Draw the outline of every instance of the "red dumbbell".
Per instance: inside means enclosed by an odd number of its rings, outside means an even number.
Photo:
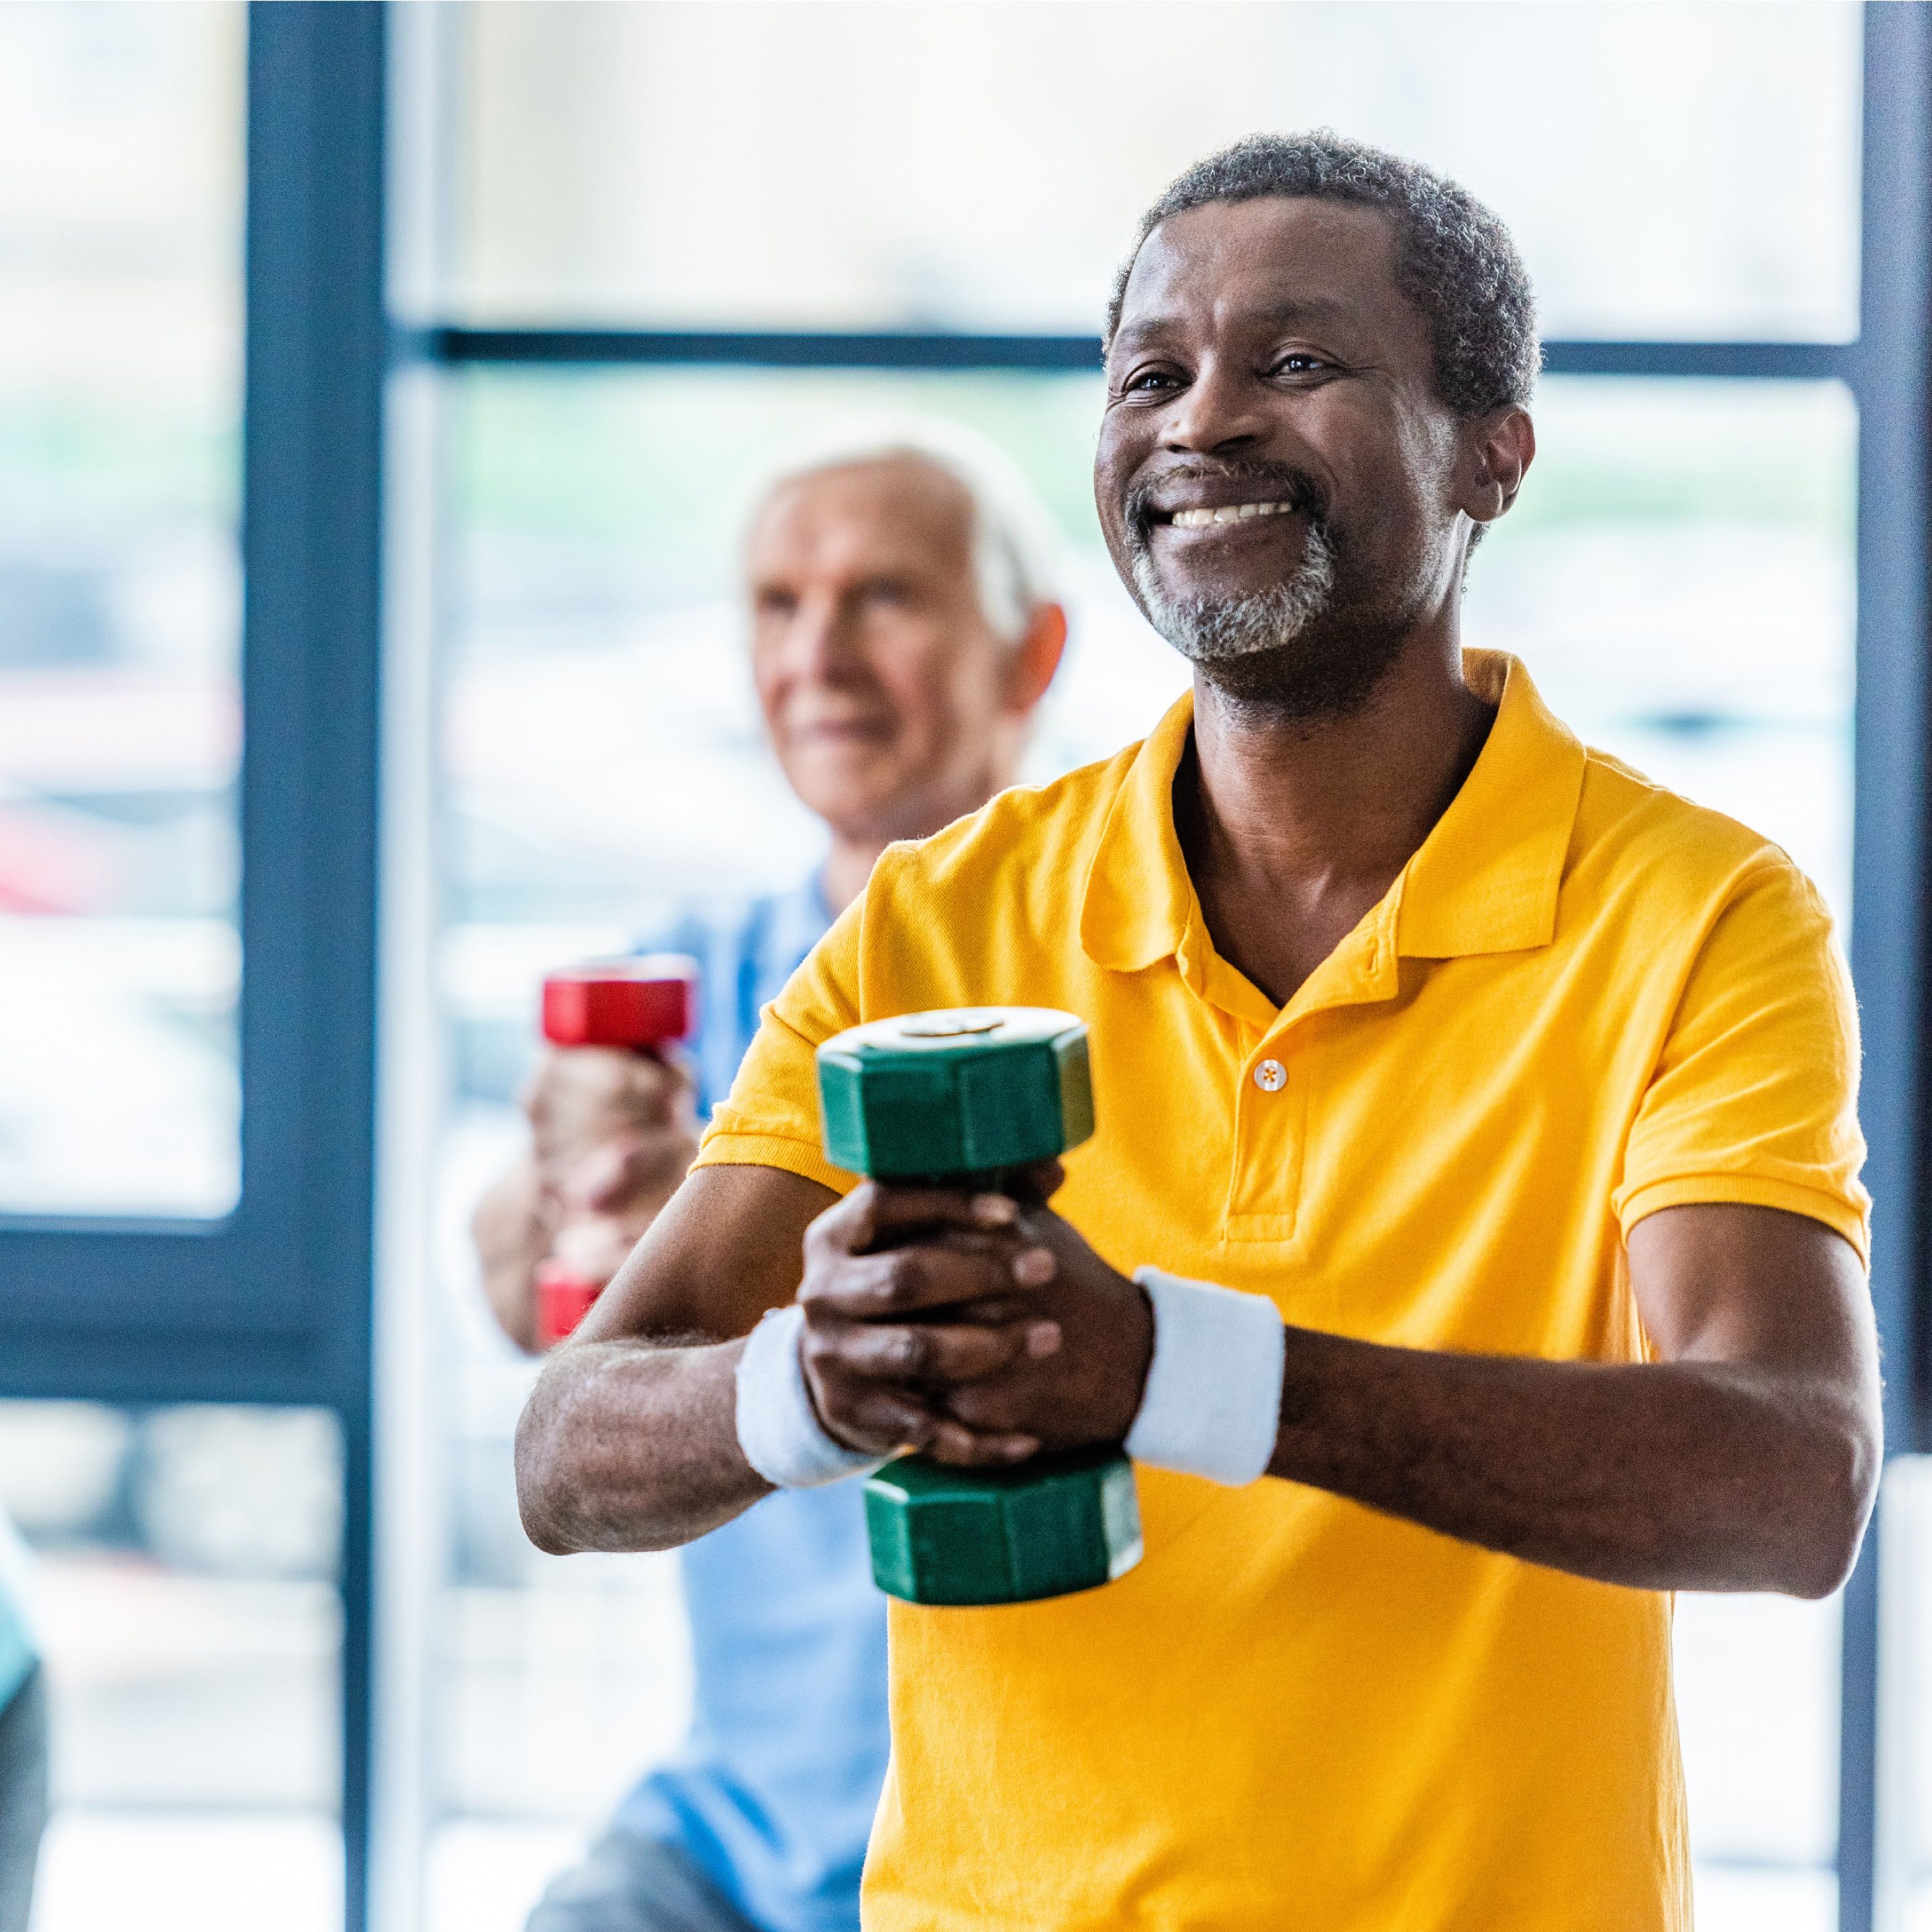
[[[544,1038],[554,1046],[570,1048],[596,1046],[653,1054],[691,1036],[697,1024],[699,969],[696,961],[681,954],[652,954],[634,958],[596,962],[547,976],[542,990],[542,1028]],[[554,1256],[539,1265],[536,1278],[538,1342],[547,1348],[566,1337],[581,1322],[605,1285],[562,1256]]]
[[[606,1284],[591,1278],[561,1258],[552,1257],[539,1264],[536,1276],[537,1340],[539,1348],[548,1349],[572,1334],[588,1313]]]

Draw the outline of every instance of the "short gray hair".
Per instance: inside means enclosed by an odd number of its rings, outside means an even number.
[[[982,614],[997,636],[1017,643],[1040,608],[1061,600],[1062,544],[1058,528],[1036,494],[1012,460],[984,436],[947,419],[904,413],[850,418],[784,447],[759,472],[749,497],[748,525],[782,487],[832,470],[908,458],[926,463],[958,483],[968,496],[971,516],[974,566]]]
[[[1173,216],[1204,205],[1272,197],[1315,199],[1367,206],[1388,215],[1396,232],[1396,284],[1431,328],[1436,387],[1444,402],[1466,420],[1505,405],[1527,406],[1541,364],[1533,291],[1524,263],[1502,221],[1460,186],[1419,164],[1322,129],[1304,135],[1253,134],[1195,164],[1174,180],[1143,217],[1132,249],[1117,273],[1106,318],[1106,341],[1112,345],[1134,260],[1154,227]]]

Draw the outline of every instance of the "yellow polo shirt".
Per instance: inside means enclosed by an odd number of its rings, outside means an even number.
[[[858,1021],[951,1004],[1027,1004],[1070,1010],[1090,1022],[1098,1132],[1071,1157],[1057,1207],[1123,1270],[1144,1263],[1271,1297],[1291,1322],[1412,1348],[1632,1362],[1647,1352],[1624,1273],[1624,1235],[1646,1214],[1682,1202],[1755,1202],[1817,1218],[1865,1252],[1854,1007],[1819,896],[1777,848],[1583,746],[1546,711],[1519,663],[1472,652],[1468,679],[1501,710],[1470,778],[1384,898],[1281,1010],[1214,952],[1173,830],[1170,792],[1192,716],[1184,700],[1142,744],[1042,789],[1012,790],[928,842],[897,848],[772,1007],[699,1161],[770,1165],[844,1188],[819,1152],[813,1049]],[[1044,1932],[1044,1928],[1310,1928],[1310,1932],[1642,1932],[1689,1925],[1688,1873],[1665,1594],[1591,1582],[1460,1543],[1312,1489],[1268,1478],[1239,1490],[1142,1468],[1145,1560],[1106,1588],[1032,1606],[892,1609],[892,1761],[866,1873],[864,1922],[880,1932]]]

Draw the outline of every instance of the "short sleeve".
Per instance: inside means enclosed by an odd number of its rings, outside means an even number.
[[[866,896],[863,893],[832,925],[760,1016],[760,1024],[724,1102],[715,1108],[694,1166],[749,1165],[779,1168],[845,1193],[856,1178],[829,1164],[823,1154],[814,1059],[819,1044],[859,1021],[860,942]]]
[[[1825,1222],[1869,1261],[1869,1197],[1858,1180],[1865,1148],[1856,1116],[1858,1046],[1855,1000],[1826,910],[1811,884],[1781,855],[1746,872],[1709,931],[1688,977],[1666,1041],[1631,1128],[1613,1206],[1624,1232],[1648,1214],[1672,1205],[1723,1202],[1770,1206]]]

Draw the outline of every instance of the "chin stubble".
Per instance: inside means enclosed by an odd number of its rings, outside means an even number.
[[[1129,502],[1128,547],[1133,586],[1154,629],[1197,668],[1202,678],[1231,700],[1310,725],[1354,712],[1363,705],[1402,652],[1414,617],[1405,600],[1364,596],[1362,586],[1351,582],[1343,547],[1331,531],[1318,496],[1303,494],[1309,526],[1301,559],[1282,582],[1240,596],[1177,598],[1167,592],[1158,574],[1141,504]]]
[[[1336,581],[1334,548],[1321,523],[1310,521],[1302,556],[1294,572],[1282,583],[1238,598],[1172,597],[1160,582],[1150,548],[1142,537],[1131,544],[1134,585],[1150,622],[1159,634],[1192,662],[1210,666],[1259,653],[1284,650],[1294,644],[1331,604]]]

